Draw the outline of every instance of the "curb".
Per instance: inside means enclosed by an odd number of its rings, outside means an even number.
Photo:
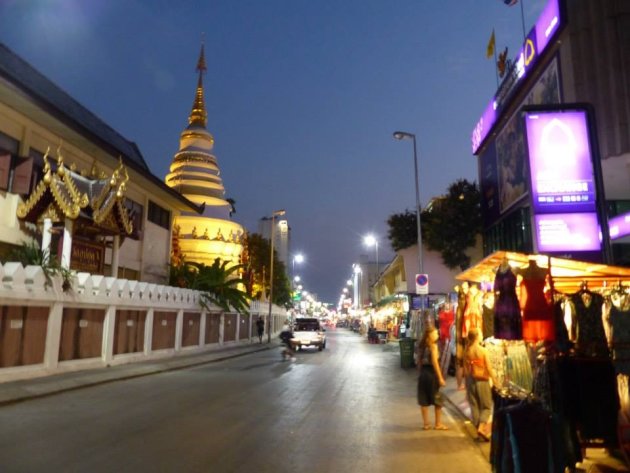
[[[167,360],[170,361],[181,361],[181,364],[173,366],[158,366],[154,368],[147,368],[146,372],[141,371],[113,376],[110,378],[85,382],[76,385],[62,386],[57,388],[53,387],[46,392],[36,393],[20,396],[4,400],[0,400],[0,406],[5,406],[25,402],[29,400],[44,398],[66,392],[74,391],[90,387],[98,386],[115,382],[133,379],[161,373],[170,372],[222,361],[272,349],[278,346],[266,346],[255,349],[242,351],[223,355],[215,358],[203,360],[191,360],[187,363],[185,359],[177,360],[177,358]],[[125,365],[117,365],[121,367],[134,367],[132,363]],[[98,369],[106,373],[107,367]],[[0,384],[0,391],[2,388],[2,384]],[[75,373],[81,373],[80,370]],[[142,368],[138,366],[134,368]]]

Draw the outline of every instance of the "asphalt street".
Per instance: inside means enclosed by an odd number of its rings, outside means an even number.
[[[281,361],[279,348],[200,366],[99,385],[0,407],[0,472],[382,472],[473,473],[490,471],[490,465],[475,443],[448,411],[445,417],[450,431],[422,431],[420,411],[415,399],[415,375],[401,369],[397,346],[366,344],[365,339],[345,329],[329,330],[326,351],[303,350],[295,363]]]

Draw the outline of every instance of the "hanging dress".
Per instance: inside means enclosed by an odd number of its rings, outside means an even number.
[[[523,339],[527,341],[535,342],[543,340],[548,341],[555,341],[554,316],[553,307],[547,299],[544,291],[547,280],[546,274],[541,277],[528,277],[526,273],[521,281],[520,290],[520,300],[522,312],[523,328]]]
[[[576,351],[579,356],[592,357],[596,357],[608,359],[610,355],[604,327],[604,323],[602,319],[604,301],[603,297],[599,294],[588,291],[581,291],[570,296],[575,309],[576,345]]]
[[[494,337],[499,339],[514,340],[518,340],[522,339],[522,323],[521,314],[516,292],[516,277],[509,266],[505,271],[497,271],[494,282],[494,290],[498,295],[495,300],[494,311]]]

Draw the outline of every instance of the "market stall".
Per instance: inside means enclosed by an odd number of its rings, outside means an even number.
[[[568,259],[500,251],[492,254],[456,277],[462,282],[455,322],[458,342],[465,340],[467,331],[474,327],[487,334],[485,345],[499,382],[494,388],[494,412],[492,432],[491,463],[495,472],[517,471],[563,472],[583,459],[586,447],[615,448],[620,445],[623,453],[630,430],[630,269]]]

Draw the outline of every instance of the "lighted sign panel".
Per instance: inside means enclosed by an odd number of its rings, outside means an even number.
[[[625,236],[630,235],[630,213],[624,213],[626,214],[619,215],[612,218],[608,220],[611,241]]]
[[[516,66],[514,72],[517,78],[509,77],[505,79],[511,83],[510,90],[498,92],[485,109],[482,116],[472,132],[472,153],[476,154],[496,122],[503,106],[503,102],[507,101],[529,70],[533,68],[542,54],[548,46],[551,40],[562,24],[559,0],[549,0],[534,26],[528,35],[514,62]]]
[[[595,212],[595,187],[589,139],[587,116],[585,111],[552,111],[548,112],[526,112],[525,121],[531,178],[532,203],[535,213],[580,212]]]
[[[551,214],[535,215],[535,223],[538,251],[545,253],[549,252],[594,251],[601,250],[600,236],[597,213],[587,213]]]

